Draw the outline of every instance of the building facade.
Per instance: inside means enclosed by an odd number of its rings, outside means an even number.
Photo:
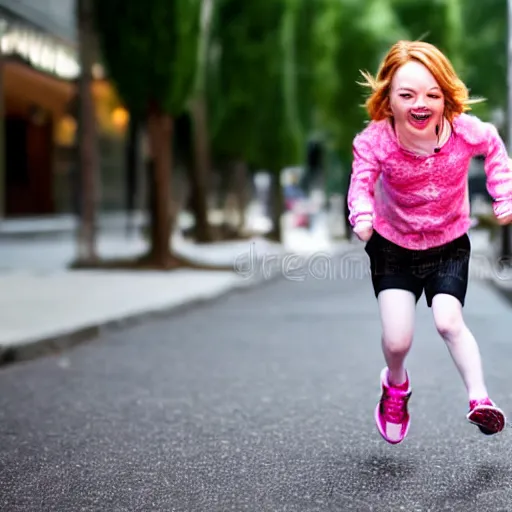
[[[77,81],[81,72],[77,48],[77,30],[75,16],[75,0],[0,0],[0,45],[1,53],[0,76],[0,217],[7,218],[71,213],[76,210],[77,198]],[[99,169],[102,209],[112,210],[121,209],[124,203],[124,150],[127,116],[110,84],[103,76],[101,65],[97,63],[94,69],[93,95],[95,102],[99,139]]]

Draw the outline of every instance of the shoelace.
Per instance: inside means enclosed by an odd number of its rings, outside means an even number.
[[[401,423],[405,416],[406,412],[406,396],[393,395],[386,390],[383,399],[383,408],[385,416],[394,423]]]

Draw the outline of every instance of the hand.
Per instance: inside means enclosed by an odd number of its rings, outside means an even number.
[[[503,226],[512,223],[512,203],[508,200],[504,201],[498,201],[493,204],[493,208],[495,217],[499,225]]]
[[[356,224],[354,228],[354,232],[358,237],[361,241],[366,242],[370,239],[373,233],[373,227],[371,222],[363,221]]]
[[[497,220],[498,224],[503,225],[501,226],[506,225],[512,223],[512,214],[508,214],[500,217],[497,217]]]

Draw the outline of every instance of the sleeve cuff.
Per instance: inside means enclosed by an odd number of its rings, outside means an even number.
[[[512,199],[505,199],[501,200],[497,199],[493,204],[493,210],[496,217],[499,218],[507,216],[512,215]]]
[[[370,223],[370,225],[373,221],[373,215],[371,214],[357,214],[359,215],[354,215],[352,218],[352,225],[354,228],[357,224],[364,223]]]

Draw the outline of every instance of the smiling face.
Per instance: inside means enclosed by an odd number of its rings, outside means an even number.
[[[390,107],[399,130],[404,131],[412,136],[424,138],[430,138],[435,137],[435,127],[440,124],[445,108],[444,96],[439,85],[430,71],[421,63],[414,61],[409,61],[398,69],[394,76],[391,84],[390,101]]]

